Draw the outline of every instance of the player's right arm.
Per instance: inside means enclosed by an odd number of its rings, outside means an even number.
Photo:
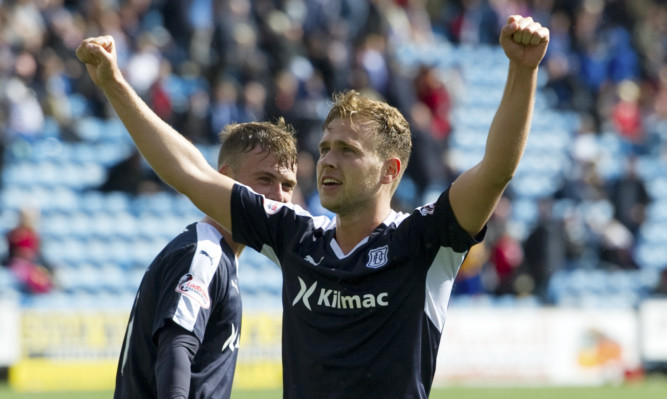
[[[102,36],[83,40],[76,50],[76,54],[80,61],[84,62],[92,80],[104,93],[132,137],[138,149],[156,172],[165,182],[187,196],[200,209],[231,232],[230,201],[234,180],[219,173],[211,167],[196,147],[164,121],[159,118],[139,96],[124,78],[118,65],[114,40],[111,36]]]
[[[184,399],[189,397],[191,378],[192,373],[191,370],[192,362],[199,348],[200,344],[198,339],[194,335],[172,321],[167,321],[166,325],[157,334],[156,340],[158,345],[155,369],[155,374],[159,399]]]

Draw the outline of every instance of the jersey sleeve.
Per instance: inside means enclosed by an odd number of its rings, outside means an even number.
[[[422,220],[420,229],[424,232],[426,241],[436,236],[440,247],[450,247],[454,251],[458,253],[467,252],[470,247],[482,241],[486,233],[486,225],[480,233],[473,237],[468,234],[460,225],[457,220],[452,209],[449,199],[449,190],[446,190],[434,203],[428,204],[421,207],[416,210],[419,214]]]
[[[162,264],[159,268],[161,275],[157,276],[158,286],[156,293],[156,309],[153,327],[153,335],[170,320],[179,326],[192,333],[203,342],[207,322],[218,298],[224,297],[224,292],[217,292],[227,286],[216,280],[227,278],[220,275],[220,270],[226,270],[219,267],[223,253],[218,236],[206,224],[199,223],[194,226],[198,234],[184,246],[161,259]]]
[[[187,398],[190,390],[191,376],[191,368],[192,362],[199,347],[200,343],[194,335],[171,322],[169,322],[157,333],[158,349],[156,361],[155,373],[158,390],[158,397],[163,398]]]
[[[294,204],[284,203],[268,199],[245,186],[236,183],[233,190],[231,204],[233,239],[265,254],[266,245],[272,249],[279,258],[285,241],[300,237],[306,237],[312,230],[314,218],[306,211]]]

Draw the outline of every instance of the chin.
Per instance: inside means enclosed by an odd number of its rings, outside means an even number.
[[[336,204],[331,201],[327,201],[320,198],[321,206],[326,209],[332,212],[335,212],[336,206],[334,205]]]
[[[329,211],[334,213],[338,213],[339,212],[341,207],[340,206],[336,201],[328,200],[324,198],[320,197],[321,206]]]

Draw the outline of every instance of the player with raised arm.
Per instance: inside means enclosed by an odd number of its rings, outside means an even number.
[[[284,398],[426,398],[430,391],[452,283],[469,248],[484,237],[484,226],[519,164],[530,128],[539,65],[547,49],[550,31],[528,17],[510,16],[500,34],[500,43],[510,62],[505,91],[490,128],[484,156],[478,164],[461,174],[435,203],[424,205],[408,215],[391,210],[391,199],[404,172],[411,149],[410,132],[405,118],[394,108],[352,92],[338,94],[323,127],[317,171],[317,183],[322,205],[336,214],[336,218],[314,217],[296,206],[275,202],[257,195],[212,170],[195,147],[157,117],[125,82],[116,64],[113,39],[106,37],[85,40],[77,50],[78,57],[85,62],[93,80],[104,92],[149,163],[164,180],[189,197],[198,207],[233,233],[233,238],[265,253],[280,265],[283,275],[283,377]]]
[[[233,241],[230,233],[206,216],[202,221],[191,224],[162,250],[148,268],[142,280],[131,312],[118,366],[114,398],[126,399],[207,397],[229,398],[238,354],[242,309],[238,278],[238,259],[245,246]],[[220,135],[222,143],[218,159],[219,172],[232,178],[277,202],[290,202],[296,182],[296,141],[291,127],[280,120],[275,123],[255,122],[227,126]]]

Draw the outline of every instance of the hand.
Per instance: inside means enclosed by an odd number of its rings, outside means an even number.
[[[538,22],[534,22],[531,17],[524,17],[517,15],[513,15],[508,18],[506,25],[502,28],[499,41],[506,55],[510,60],[520,66],[531,69],[537,68],[546,53],[550,35],[549,30]]]
[[[101,37],[88,38],[83,40],[76,50],[76,55],[79,60],[86,64],[86,68],[94,83],[100,87],[115,80],[119,80],[122,76],[117,62],[117,57],[115,43],[113,37],[109,36],[99,36]]]

